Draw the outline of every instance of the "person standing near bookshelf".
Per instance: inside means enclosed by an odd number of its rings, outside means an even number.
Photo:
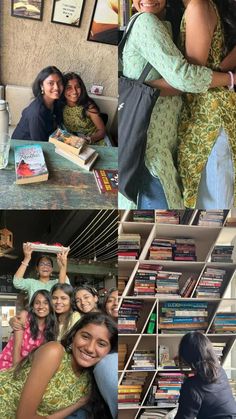
[[[100,111],[94,100],[89,97],[83,81],[78,74],[72,72],[64,75],[65,85],[63,100],[64,105],[63,110],[63,125],[65,126],[66,130],[77,135],[84,134],[89,144],[104,145],[102,141],[106,133],[105,126],[103,121],[100,115]]]
[[[67,259],[68,251],[64,251],[57,254],[57,260],[59,271],[59,278],[54,280],[50,280],[53,270],[53,261],[49,256],[45,255],[41,255],[38,259],[36,263],[36,268],[38,279],[28,278],[24,278],[25,273],[31,259],[32,253],[33,251],[31,243],[24,243],[23,248],[24,258],[20,266],[14,276],[13,280],[13,284],[15,288],[23,290],[28,292],[29,300],[30,301],[34,293],[38,290],[44,289],[50,291],[53,286],[57,283],[69,283],[69,280],[67,276]]]
[[[35,98],[29,106],[23,110],[21,118],[12,135],[12,139],[39,141],[48,141],[49,137],[62,122],[61,107],[58,102],[63,91],[64,85],[63,76],[59,69],[53,66],[48,66],[40,71],[35,80],[32,87],[33,94]]]
[[[210,340],[200,332],[188,332],[181,340],[179,347],[179,361],[180,365],[184,363],[188,365],[193,371],[194,375],[186,379],[182,385],[180,393],[178,410],[175,419],[221,419],[230,418],[236,415],[236,404],[228,380],[226,373],[220,365]]]
[[[172,208],[183,208],[183,203],[179,176],[176,169],[175,160],[177,149],[177,129],[179,116],[182,104],[178,89],[182,91],[195,93],[206,92],[210,87],[225,86],[231,84],[231,76],[227,73],[216,73],[204,67],[188,64],[173,42],[170,35],[170,27],[159,20],[164,18],[166,1],[162,0],[156,3],[134,0],[133,3],[137,11],[142,13],[136,20],[124,47],[123,56],[123,74],[132,79],[138,79],[148,61],[153,67],[148,76],[148,83],[162,90],[160,94],[167,97],[159,97],[153,109],[147,136],[147,145],[145,159],[146,168],[143,177],[140,181],[140,187],[138,203],[138,208],[143,209],[157,208],[161,209]],[[130,207],[130,203],[120,195],[120,207],[125,208]],[[233,74],[233,84],[236,80],[236,76]],[[171,6],[175,9],[175,3]]]

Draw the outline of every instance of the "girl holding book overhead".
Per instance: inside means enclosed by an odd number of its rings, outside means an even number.
[[[32,254],[33,250],[30,243],[24,243],[23,248],[24,258],[20,266],[14,276],[13,283],[15,288],[27,291],[29,296],[30,301],[35,291],[43,289],[50,291],[53,286],[57,283],[69,283],[66,272],[67,270],[67,259],[68,251],[63,251],[57,254],[57,260],[59,271],[59,278],[54,280],[50,280],[53,270],[53,261],[49,256],[45,255],[41,255],[38,259],[36,263],[36,268],[38,279],[28,278],[24,278],[25,273],[31,259]]]
[[[0,354],[0,370],[11,368],[11,367],[16,365],[19,361],[27,356],[30,352],[38,347],[43,343],[55,340],[57,332],[57,321],[54,312],[50,296],[49,291],[41,290],[35,292],[30,303],[28,312],[24,311],[20,312],[20,321],[24,323],[24,330],[21,329],[14,331],[3,351]]]
[[[33,94],[35,98],[28,107],[23,110],[21,118],[12,135],[13,139],[40,141],[48,141],[49,137],[55,130],[62,120],[61,111],[61,107],[59,104],[59,100],[63,91],[63,76],[59,69],[53,66],[48,66],[40,71],[35,80],[32,87]]]
[[[113,349],[117,347],[117,326],[109,317],[102,314],[93,313],[85,316],[75,324],[69,333],[62,342],[49,342],[39,348],[29,357],[24,360],[15,368],[0,373],[0,405],[1,419],[7,419],[15,417],[18,419],[33,418],[63,419],[77,409],[85,404],[90,398],[91,412],[90,418],[96,418],[105,419],[110,417],[105,414],[103,403],[96,390],[91,372],[94,366]]]
[[[78,74],[72,72],[64,75],[65,84],[65,88],[63,96],[64,107],[63,108],[63,123],[67,131],[79,135],[84,135],[89,144],[103,145],[102,141],[105,135],[105,126],[100,114],[100,111],[94,100],[89,97],[83,81]]]
[[[175,419],[220,419],[233,418],[236,413],[236,404],[228,380],[226,373],[220,365],[210,340],[200,332],[189,332],[182,338],[179,347],[179,363],[186,364],[193,370],[194,375],[186,379],[182,385],[180,393],[178,410]]]

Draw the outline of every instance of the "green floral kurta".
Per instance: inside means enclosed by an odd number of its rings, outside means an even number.
[[[228,135],[235,169],[236,169],[236,93],[229,91],[227,87],[210,89],[208,92],[199,94],[185,94],[183,97],[183,106],[178,134],[179,138],[178,165],[178,169],[181,176],[184,189],[184,202],[186,207],[194,208],[196,204],[197,194],[202,172],[222,126]],[[217,10],[218,22],[214,32],[208,59],[207,66],[215,70],[219,69],[219,65],[223,58],[224,44],[224,39],[223,30]],[[181,27],[181,45],[184,52],[185,38],[185,20],[183,16]],[[212,3],[215,8],[217,7]]]
[[[150,62],[153,68],[146,79],[151,80],[158,79],[162,77],[175,88],[185,91],[196,92],[206,91],[211,81],[211,71],[204,68],[188,65],[179,51],[170,40],[170,35],[167,25],[163,24],[154,14],[148,13],[143,13],[135,22],[125,46],[123,54],[123,71],[125,76],[135,79],[138,79],[147,62]],[[152,175],[159,178],[163,186],[168,203],[169,208],[183,208],[183,203],[179,185],[179,177],[176,170],[174,160],[176,151],[177,137],[177,124],[182,102],[179,96],[173,97],[159,97],[154,108],[149,126],[145,162]],[[120,199],[119,206],[126,208],[124,200]]]
[[[62,362],[58,370],[49,382],[39,407],[37,413],[42,416],[50,415],[58,410],[65,408],[75,403],[82,397],[88,394],[90,389],[90,382],[89,373],[86,371],[82,373],[78,378],[72,370],[71,361],[71,356],[65,352]],[[30,369],[30,365],[26,365],[19,374],[18,379],[13,379],[13,368],[0,373],[0,415],[1,419],[14,419],[23,386],[26,381]]]

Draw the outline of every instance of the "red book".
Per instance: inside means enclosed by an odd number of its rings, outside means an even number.
[[[99,190],[100,193],[105,193],[107,192],[112,193],[117,193],[118,191],[118,170],[108,169],[94,169],[94,174]]]

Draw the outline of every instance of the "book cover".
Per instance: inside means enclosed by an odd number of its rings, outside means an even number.
[[[49,138],[49,142],[53,143],[56,147],[70,153],[74,154],[78,156],[81,152],[83,148],[86,144],[86,140],[84,138],[76,136],[71,134],[65,130],[58,128]]]
[[[84,160],[80,158],[81,154],[78,155],[80,156],[77,156],[66,151],[62,149],[56,147],[55,152],[63,157],[77,165],[86,170],[90,170],[94,164],[97,159],[99,155],[95,150],[93,150],[94,152],[91,156],[87,161],[86,164]]]
[[[98,170],[94,170],[94,174],[100,193],[107,193],[105,192],[113,193],[117,193],[118,191],[118,170],[108,169],[100,169]]]
[[[48,172],[44,157],[43,151],[41,146],[37,144],[33,145],[21,146],[16,146],[14,151],[15,155],[16,184],[23,184],[39,182],[46,181],[48,178]]]

